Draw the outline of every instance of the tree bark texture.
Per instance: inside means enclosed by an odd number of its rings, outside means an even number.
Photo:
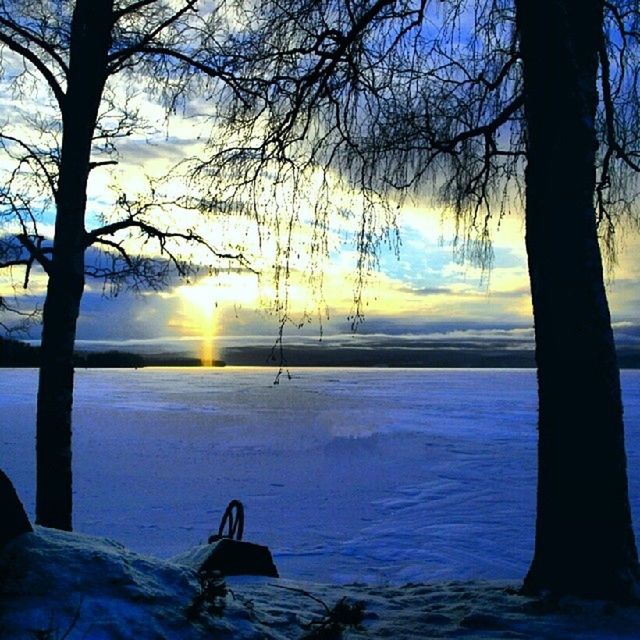
[[[77,0],[73,16],[67,89],[62,108],[63,131],[56,205],[55,237],[46,298],[43,311],[42,343],[37,408],[37,459],[36,522],[41,525],[67,530],[72,529],[72,493],[71,426],[73,390],[73,356],[77,319],[84,287],[84,258],[86,195],[92,141],[106,76],[107,55],[111,44],[113,0]]]
[[[523,61],[528,162],[526,173],[526,242],[534,313],[539,400],[538,488],[535,554],[523,587],[530,592],[544,590],[590,597],[625,599],[637,597],[640,573],[628,497],[623,418],[619,374],[604,283],[594,207],[598,52],[603,26],[603,1],[589,0],[515,0]]]

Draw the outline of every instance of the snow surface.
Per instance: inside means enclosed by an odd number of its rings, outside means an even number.
[[[535,479],[535,373],[523,370],[301,370],[275,387],[273,370],[227,368],[207,370],[145,369],[136,371],[78,370],[74,424],[75,526],[78,531],[116,540],[39,529],[10,543],[0,555],[0,637],[21,640],[93,640],[165,638],[298,639],[316,627],[331,606],[344,597],[365,603],[363,628],[346,630],[345,638],[429,639],[434,638],[637,638],[640,610],[569,600],[557,602],[525,599],[504,586],[517,586],[529,563],[533,544]],[[270,546],[283,579],[229,578],[221,610],[186,615],[201,589],[192,570],[151,556],[171,557],[207,539],[231,497],[242,499],[246,507],[246,538]],[[29,512],[33,516],[34,442],[36,371],[4,369],[0,384],[0,466],[10,475]],[[640,515],[640,370],[622,373],[631,499],[636,521]]]
[[[578,638],[637,638],[640,615],[638,608],[619,608],[608,604],[565,599],[559,601],[524,598],[503,584],[476,582],[451,582],[435,584],[409,584],[401,586],[325,585],[246,577],[226,579],[226,592],[213,600],[213,607],[205,605],[192,609],[201,591],[192,571],[171,563],[140,556],[109,540],[37,528],[35,533],[24,534],[7,545],[0,555],[0,637],[15,640],[120,640],[175,639],[292,640],[305,637],[327,620],[327,611],[344,597],[350,605],[362,602],[364,614],[358,628],[346,627],[344,635],[316,635],[316,638],[391,638],[395,640],[424,640],[440,638],[538,638],[555,639]]]
[[[75,529],[84,533],[114,538],[136,552],[168,558],[208,539],[230,498],[243,500],[246,510],[245,539],[269,546],[282,577],[336,583],[396,584],[449,580],[522,579],[533,550],[536,460],[536,411],[535,372],[528,370],[431,370],[303,369],[274,387],[274,369],[200,369],[82,370],[77,371],[74,422]],[[34,410],[37,376],[34,370],[4,370],[0,385],[0,465],[12,479],[31,516],[34,502]],[[636,522],[640,516],[640,371],[622,372],[631,496]]]

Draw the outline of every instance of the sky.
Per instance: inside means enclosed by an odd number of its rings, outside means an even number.
[[[369,364],[387,347],[403,350],[459,348],[463,345],[491,349],[532,349],[533,325],[524,242],[524,221],[518,210],[495,223],[492,232],[493,262],[487,269],[461,259],[454,244],[455,228],[452,216],[421,201],[405,202],[398,213],[399,246],[380,245],[378,266],[369,274],[362,293],[363,318],[353,326],[357,255],[353,243],[354,220],[342,220],[329,230],[329,254],[318,266],[308,256],[311,228],[304,214],[293,237],[295,250],[287,291],[290,319],[284,330],[285,349],[362,349],[370,351]],[[278,337],[279,317],[273,302],[286,291],[274,283],[273,263],[279,259],[268,237],[259,245],[252,220],[243,224],[237,220],[190,221],[213,235],[235,241],[242,235],[252,265],[261,273],[253,273],[233,263],[221,263],[219,272],[209,275],[206,269],[187,282],[176,279],[161,290],[120,291],[114,296],[102,282],[88,278],[78,324],[77,343],[79,349],[113,349],[153,353],[178,353],[198,357],[206,364],[251,347],[251,362],[266,362]],[[193,139],[188,128],[177,126],[172,135],[153,147],[142,141],[127,148],[115,175],[96,175],[90,187],[89,222],[98,225],[97,215],[109,207],[108,182],[117,178],[129,193],[144,186],[143,174],[164,171],[168,162],[181,154]],[[639,345],[640,267],[635,259],[640,247],[640,240],[630,233],[621,243],[617,266],[608,271],[608,290],[612,314],[619,342]],[[33,273],[28,294],[39,301],[47,285],[43,273]],[[321,295],[307,280],[322,271]],[[38,339],[39,328],[34,326],[27,337]],[[14,284],[21,281],[21,272],[14,272]],[[3,284],[5,295],[10,291],[6,277]],[[47,219],[41,227],[47,230]]]
[[[358,254],[354,244],[362,201],[334,180],[329,195],[335,206],[325,230],[327,248],[324,257],[314,253],[313,203],[320,177],[310,175],[303,195],[293,202],[287,185],[280,185],[275,202],[268,193],[260,206],[271,214],[271,227],[258,232],[253,220],[239,216],[204,216],[172,204],[156,210],[157,219],[181,229],[195,229],[220,251],[241,248],[252,271],[225,260],[213,263],[202,251],[194,250],[189,257],[204,268],[187,282],[173,279],[162,290],[114,291],[100,281],[87,280],[77,331],[78,348],[187,353],[208,362],[225,357],[231,349],[252,346],[267,356],[278,337],[284,299],[290,322],[284,326],[285,345],[342,349],[354,345],[373,351],[390,344],[401,351],[429,343],[447,348],[465,343],[508,349],[532,347],[533,326],[526,262],[523,215],[517,210],[492,224],[493,262],[487,269],[461,260],[455,246],[455,226],[448,212],[423,199],[408,199],[397,209],[398,246],[380,243],[377,266],[368,274],[361,295],[363,317],[354,325]],[[163,178],[172,165],[203,150],[202,142],[211,132],[211,124],[186,115],[202,111],[206,106],[195,101],[184,111],[170,116],[141,89],[117,83],[109,87],[111,99],[124,100],[141,114],[140,128],[118,143],[118,165],[98,168],[90,173],[87,220],[89,229],[110,220],[119,193],[134,201],[149,191],[149,177],[161,180],[162,197],[172,200],[185,189],[184,181]],[[640,266],[635,258],[640,252],[640,239],[622,229],[618,265],[607,273],[611,310],[619,341],[640,345]],[[7,90],[0,95],[0,111],[13,114],[1,130],[33,141],[33,145],[48,145],[47,137],[33,128],[32,107],[39,104],[41,123],[53,115],[41,86],[30,86],[27,100]],[[15,293],[29,304],[41,304],[46,286],[46,276],[34,268],[27,293],[22,291],[23,271],[0,274],[0,295],[8,297]],[[287,278],[275,276],[277,268],[284,269],[284,255],[277,251],[288,231],[273,216],[278,206],[295,215]],[[54,229],[50,203],[41,203],[38,232],[50,238]],[[127,246],[135,252],[154,256],[158,248],[132,239]],[[5,153],[0,161],[0,170],[10,170],[11,164]],[[4,58],[5,72],[18,62],[9,55]],[[382,216],[373,226],[373,232],[383,232]],[[33,326],[28,337],[37,340],[39,329]],[[96,255],[89,251],[87,259],[90,264]],[[20,230],[5,224],[7,232]]]
[[[327,257],[315,260],[311,255],[313,184],[309,199],[296,201],[298,220],[292,236],[291,271],[286,289],[274,282],[274,264],[282,264],[282,256],[276,252],[276,232],[257,234],[253,220],[195,218],[188,223],[208,236],[243,245],[245,254],[258,275],[223,261],[219,273],[198,275],[189,283],[177,281],[159,292],[120,293],[116,298],[105,296],[101,282],[88,282],[78,329],[79,346],[89,348],[119,348],[135,350],[183,352],[199,356],[205,362],[228,357],[232,348],[256,347],[252,362],[266,360],[278,336],[280,315],[273,309],[285,294],[290,321],[284,328],[285,348],[330,349],[360,348],[375,351],[389,345],[403,350],[427,347],[457,348],[463,345],[502,349],[533,348],[533,323],[524,240],[524,217],[518,209],[491,224],[493,262],[486,269],[460,257],[453,214],[417,198],[406,200],[398,211],[399,243],[380,243],[378,263],[368,276],[362,294],[363,319],[354,325],[357,253],[353,245],[362,204],[357,197],[335,184],[333,197],[352,217],[333,212],[327,231]],[[619,342],[639,345],[640,267],[635,258],[640,251],[640,240],[636,235],[620,233],[618,263],[606,273],[611,307]],[[194,147],[199,134],[180,120],[174,124],[170,136],[160,146],[132,145],[118,180],[125,181],[155,168],[162,172],[167,160]],[[105,188],[97,176],[92,203],[99,203]],[[385,225],[382,219],[372,225],[380,233]],[[318,291],[318,275],[323,277]]]
[[[289,307],[293,322],[285,327],[285,348],[297,348],[362,348],[380,351],[385,345],[408,349],[427,346],[431,348],[476,345],[487,348],[510,349],[532,347],[533,324],[525,254],[523,221],[517,214],[503,220],[493,236],[494,261],[488,270],[458,260],[453,244],[454,230],[450,220],[442,220],[438,212],[416,206],[403,209],[399,222],[400,242],[398,250],[382,247],[378,269],[372,272],[362,293],[364,318],[354,327],[355,253],[347,241],[334,249],[323,267],[322,301],[306,283],[306,264],[299,264],[292,272],[289,288]],[[271,307],[277,293],[269,263],[261,275],[235,269],[197,277],[190,283],[176,281],[161,291],[122,292],[115,296],[106,295],[102,283],[88,280],[78,326],[78,347],[86,349],[121,349],[133,351],[184,353],[200,357],[204,363],[227,357],[233,347],[254,347],[253,362],[267,359],[278,336],[279,318]],[[608,287],[612,315],[619,341],[635,344],[640,342],[637,311],[640,306],[640,268],[635,259],[640,243],[632,236],[620,253],[618,266],[611,272]]]

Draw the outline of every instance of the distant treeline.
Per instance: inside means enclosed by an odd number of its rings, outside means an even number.
[[[533,349],[521,348],[517,349],[494,345],[478,345],[473,347],[452,343],[447,348],[440,346],[426,346],[411,349],[377,345],[372,348],[360,347],[312,346],[284,345],[284,357],[286,366],[295,367],[378,367],[401,368],[535,368],[535,355]],[[231,366],[259,366],[269,365],[280,366],[278,360],[268,359],[268,351],[263,347],[248,346],[244,347],[230,347],[224,350],[225,361]],[[640,349],[623,345],[618,348],[618,362],[621,369],[640,369]]]
[[[0,336],[0,366],[23,367],[34,367],[39,365],[39,349],[17,340],[4,338]]]
[[[532,349],[513,349],[495,345],[475,346],[450,344],[445,347],[432,346],[412,349],[388,347],[365,348],[285,345],[284,356],[286,366],[299,367],[311,366],[338,367],[476,368],[535,368],[535,357]],[[177,353],[141,354],[113,350],[104,352],[75,352],[75,366],[79,368],[141,368],[147,366],[186,367],[201,367],[200,359]],[[39,367],[39,349],[20,341],[0,337],[0,367]],[[228,347],[224,353],[225,360],[215,360],[212,366],[219,367],[227,364],[238,366],[280,366],[280,361],[267,358],[271,352],[263,346]],[[621,344],[618,348],[618,361],[621,368],[640,369],[640,348]]]
[[[103,352],[75,352],[74,357],[74,365],[79,368],[139,368],[147,366],[173,366],[196,367],[201,366],[201,361],[197,358],[178,355],[168,355],[162,354],[144,355],[114,350]],[[40,363],[40,348],[12,339],[0,337],[0,367],[38,367]],[[214,361],[213,366],[225,366],[224,361]]]

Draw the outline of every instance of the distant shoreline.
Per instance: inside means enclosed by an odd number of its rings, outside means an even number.
[[[285,345],[282,362],[270,349],[263,346],[238,346],[225,348],[222,353],[223,359],[214,360],[210,365],[203,365],[200,358],[185,353],[139,353],[117,350],[96,351],[77,350],[74,363],[76,368],[133,368],[156,367],[218,368],[227,366],[248,367],[296,368],[315,367],[349,368],[428,369],[512,369],[516,368],[535,369],[535,356],[532,348],[505,348],[498,345],[457,345],[452,343],[445,345],[422,345],[404,349],[395,344],[370,348],[364,347],[317,345]],[[0,337],[0,367],[39,367],[40,348],[20,341]],[[640,348],[621,344],[617,350],[619,368],[624,369],[640,369]]]
[[[74,356],[74,367],[79,368],[142,368],[151,366],[170,367],[201,367],[202,363],[199,358],[178,354],[141,354],[117,350],[110,350],[106,351],[75,351]],[[20,341],[0,337],[0,367],[23,368],[38,367],[40,360],[40,348]],[[223,367],[227,364],[221,360],[214,360],[210,365],[214,367]]]

